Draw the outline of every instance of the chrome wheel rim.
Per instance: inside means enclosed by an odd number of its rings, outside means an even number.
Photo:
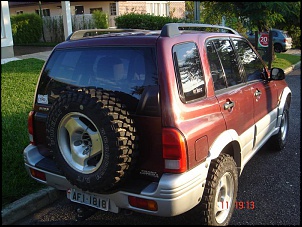
[[[283,141],[285,140],[288,128],[288,121],[287,114],[288,114],[286,110],[283,113],[281,121],[280,132],[281,130],[281,140]]]
[[[231,173],[230,172],[226,172],[221,178],[219,181],[216,192],[215,199],[214,209],[214,213],[217,223],[221,224],[222,223],[226,220],[228,216],[232,205],[234,193],[234,179]]]
[[[91,119],[87,117],[87,116],[77,112],[70,112],[63,117],[60,122],[58,126],[57,137],[58,145],[61,153],[63,157],[70,167],[71,167],[75,170],[85,174],[91,173],[95,171],[99,168],[102,163],[103,157],[103,142],[98,129]]]

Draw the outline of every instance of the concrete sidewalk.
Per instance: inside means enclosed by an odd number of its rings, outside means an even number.
[[[46,61],[51,53],[51,51],[44,51],[46,52],[41,52],[29,54],[24,55],[16,56],[12,58],[1,59],[1,64],[4,64],[11,61],[21,60],[30,58],[34,58]]]
[[[50,204],[63,197],[66,196],[65,192],[57,190],[51,187],[47,187],[46,189],[43,189],[38,192],[24,197],[8,205],[1,211],[2,221],[2,225],[10,225],[42,208],[47,205]],[[51,51],[45,51],[47,52],[42,52],[31,54],[23,55],[12,58],[5,59],[1,59],[1,65],[11,61],[26,59],[31,58],[35,58],[40,59],[46,61],[50,55]],[[286,75],[295,69],[299,69],[301,65],[301,61],[296,64],[284,70]]]

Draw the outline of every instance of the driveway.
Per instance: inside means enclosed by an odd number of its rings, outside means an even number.
[[[301,49],[292,49],[288,50],[285,52],[283,53],[288,54],[297,55],[301,56]]]

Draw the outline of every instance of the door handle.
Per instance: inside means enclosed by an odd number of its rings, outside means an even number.
[[[263,93],[261,91],[257,89],[254,94],[255,96],[259,96]]]
[[[228,101],[224,104],[224,108],[225,110],[233,108],[235,104],[233,103],[235,102],[229,101]]]

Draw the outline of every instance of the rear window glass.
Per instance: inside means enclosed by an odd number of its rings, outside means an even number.
[[[173,48],[174,63],[179,83],[180,97],[183,102],[189,102],[200,98],[205,96],[205,84],[204,77],[201,65],[201,61],[199,55],[198,49],[195,43],[190,42],[188,43],[176,44]]]
[[[57,50],[52,54],[44,69],[42,76],[51,78],[58,82],[78,87],[92,87],[103,88],[107,90],[118,91],[137,96],[141,94],[144,87],[157,84],[157,71],[155,59],[155,50],[151,47],[95,47],[93,48],[84,48]]]
[[[289,38],[290,37],[286,31],[283,31],[282,34],[283,34],[285,38]]]

